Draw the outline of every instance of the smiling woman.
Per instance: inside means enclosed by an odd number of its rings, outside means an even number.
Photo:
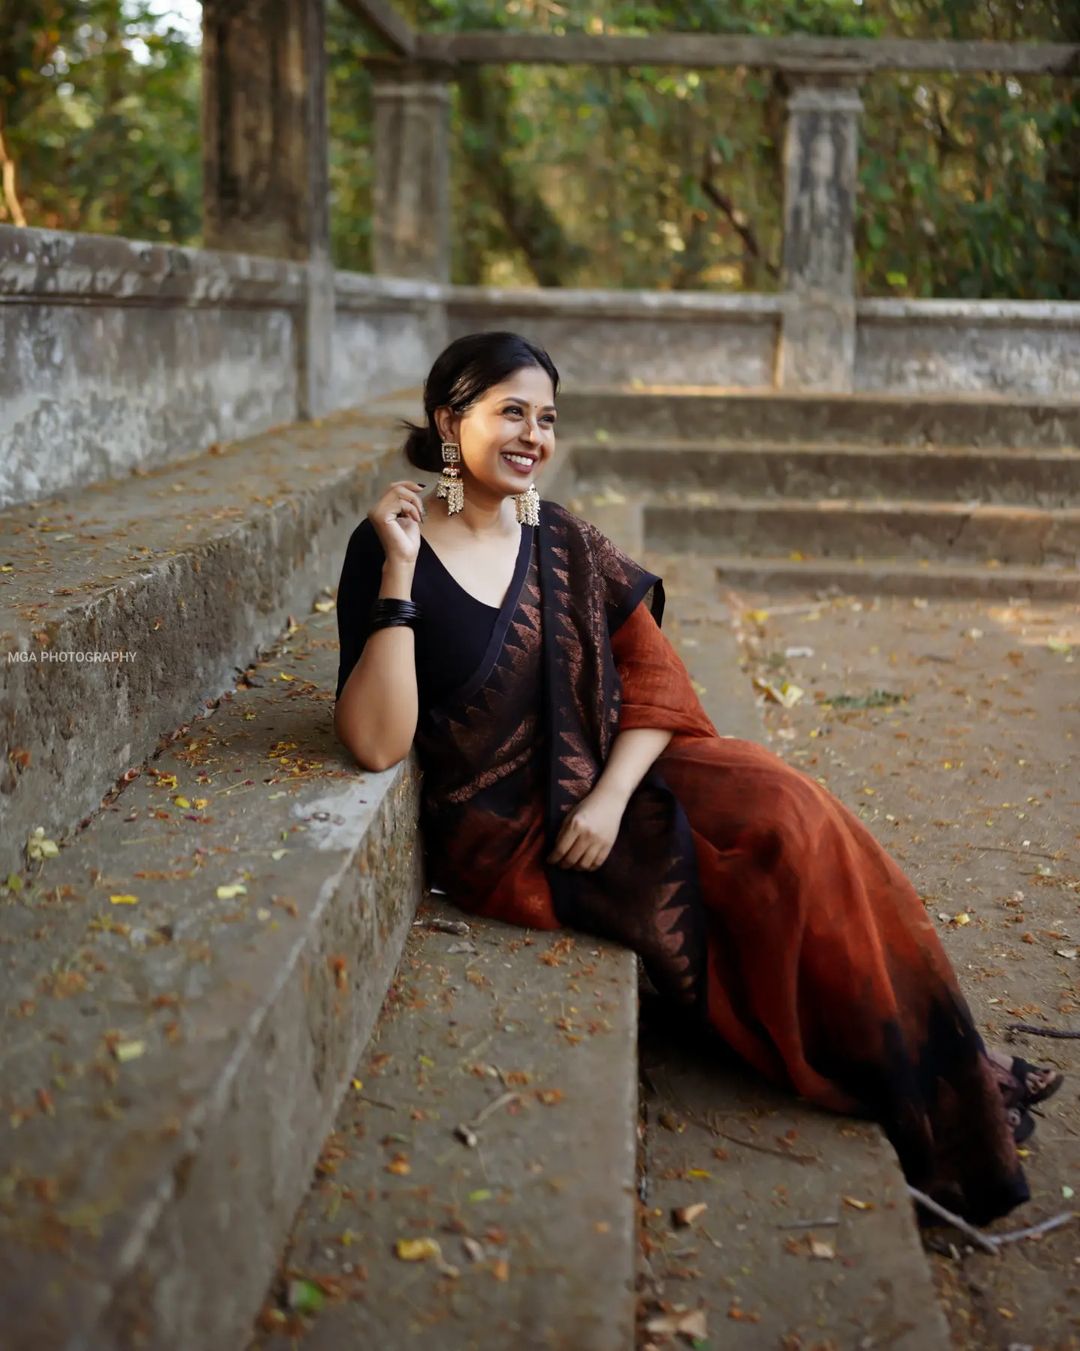
[[[385,770],[415,748],[424,772],[421,817],[428,880],[463,910],[534,928],[566,927],[611,938],[638,952],[656,989],[763,1074],[825,1108],[875,1117],[887,1130],[910,1182],[952,1211],[981,1222],[1002,1214],[1029,1196],[1014,1144],[1033,1124],[1026,1107],[1056,1086],[985,1048],[928,916],[912,885],[863,824],[821,786],[755,743],[719,736],[697,700],[689,675],[658,627],[665,607],[662,581],[621,552],[594,527],[552,503],[541,503],[534,526],[516,509],[554,453],[558,373],[547,354],[516,334],[497,332],[462,337],[438,357],[425,385],[426,425],[410,425],[406,453],[419,470],[453,469],[459,503],[405,479],[391,485],[351,538],[337,595],[341,654],[334,728],[364,768]]]

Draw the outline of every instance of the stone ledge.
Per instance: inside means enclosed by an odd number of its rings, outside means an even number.
[[[320,588],[336,585],[348,537],[369,508],[371,495],[396,464],[400,437],[391,418],[352,414],[328,419],[320,425],[271,432],[150,473],[85,489],[76,496],[29,504],[0,513],[0,556],[13,571],[0,576],[0,709],[11,749],[29,753],[28,764],[8,758],[0,771],[0,877],[20,864],[23,842],[36,826],[62,833],[93,812],[121,775],[152,752],[158,740],[235,683],[237,673],[279,633],[289,614],[306,615]],[[44,664],[44,652],[133,652],[135,660],[90,664]],[[8,651],[39,659],[8,661]]]
[[[327,613],[295,632],[263,664],[260,684],[225,697],[214,715],[192,725],[18,895],[7,894],[0,908],[0,952],[5,992],[1,1070],[0,1242],[6,1257],[0,1288],[10,1349],[151,1346],[157,1351],[230,1351],[242,1342],[396,963],[420,892],[420,860],[415,837],[418,777],[410,761],[382,775],[361,775],[333,739],[329,695],[337,646],[334,615]]]
[[[444,902],[423,906],[435,919],[467,919],[466,935],[413,929],[368,1049],[355,1070],[363,1088],[346,1096],[326,1152],[334,1173],[317,1179],[297,1218],[252,1351],[289,1351],[287,1286],[289,1274],[324,1275],[352,1297],[329,1301],[305,1333],[303,1345],[313,1351],[366,1346],[403,1351],[423,1336],[440,1351],[509,1351],[540,1346],[567,1351],[625,1351],[634,1343],[637,966],[632,952],[582,933],[540,933],[465,915]],[[447,1279],[435,1261],[408,1263],[394,1255],[397,1240],[432,1237],[458,1275]],[[475,1126],[476,1146],[468,1147],[454,1132],[487,1109],[491,1114]]]

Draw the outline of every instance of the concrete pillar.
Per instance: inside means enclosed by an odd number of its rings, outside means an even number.
[[[375,121],[373,265],[374,274],[448,282],[450,278],[451,246],[450,209],[450,93],[447,69],[432,64],[372,62]]]
[[[778,365],[778,383],[782,389],[845,392],[853,388],[855,348],[854,239],[858,149],[858,127],[862,103],[851,77],[807,77],[789,79],[788,116],[784,147],[784,227],[782,283],[786,298]]]
[[[325,85],[325,0],[203,0],[203,103],[204,239],[207,248],[275,256],[306,263],[304,297],[298,323],[299,415],[310,419],[327,409],[333,321],[333,277],[329,251],[327,132]]]

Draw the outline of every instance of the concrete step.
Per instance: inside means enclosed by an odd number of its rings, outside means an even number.
[[[430,920],[456,921],[461,935],[414,926],[387,1001],[325,1148],[317,1178],[295,1224],[249,1351],[288,1351],[301,1333],[307,1351],[370,1347],[393,1351],[426,1342],[442,1351],[508,1351],[526,1346],[566,1351],[630,1351],[633,1345],[637,1237],[635,1205],[637,984],[635,958],[626,950],[582,934],[537,932],[472,918],[435,899],[420,912]],[[420,1240],[435,1245],[421,1261],[403,1260],[396,1245]],[[298,1307],[313,1285],[329,1296],[317,1312],[305,1316]],[[474,1122],[472,1142],[458,1128]]]
[[[244,687],[224,694],[213,712],[190,724],[70,843],[20,876],[21,889],[0,888],[0,1252],[4,1351],[132,1351],[233,1351],[248,1334],[278,1253],[398,960],[420,893],[420,861],[414,838],[419,780],[410,762],[381,775],[361,775],[333,738],[331,702],[337,651],[335,616],[327,612],[285,637]]]
[[[96,485],[67,496],[0,512],[0,719],[11,752],[0,767],[0,878],[21,862],[24,842],[37,825],[50,834],[66,832],[97,809],[103,796],[126,770],[152,753],[158,740],[235,682],[236,674],[280,631],[289,613],[306,614],[318,589],[336,584],[348,536],[367,511],[378,486],[394,477],[401,437],[392,413],[375,410],[267,433],[128,480]]]
[[[887,447],[871,445],[821,445],[771,443],[644,441],[620,437],[612,441],[574,443],[571,448],[579,493],[651,493],[656,501],[671,500],[680,493],[702,489],[756,497],[958,500],[1046,507],[1080,506],[1080,453],[1074,450],[983,450],[964,447]]]
[[[1080,570],[1068,568],[997,566],[905,559],[876,559],[848,560],[831,558],[794,561],[788,556],[712,555],[707,561],[720,581],[733,587],[767,591],[832,591],[840,593],[936,597],[1028,598],[1038,600],[1080,601]]]
[[[1075,568],[1080,558],[1080,508],[1043,509],[924,501],[867,502],[863,500],[746,498],[700,492],[690,501],[674,505],[646,503],[643,509],[645,546],[660,550],[753,555],[795,553],[814,558],[942,559],[951,562],[975,562]]]
[[[700,1345],[762,1347],[887,1347],[902,1351],[945,1351],[951,1345],[902,1174],[894,1153],[877,1125],[818,1112],[775,1090],[723,1058],[722,1051],[672,1021],[656,998],[643,998],[640,1047],[645,1140],[642,1156],[642,1332],[674,1309],[700,1310],[705,1323]],[[675,1223],[673,1212],[702,1203],[705,1207],[688,1226]]]
[[[993,397],[982,393],[971,396],[814,395],[682,386],[579,386],[559,392],[560,436],[583,442],[595,441],[598,430],[611,438],[710,440],[716,438],[754,443],[875,444],[886,446],[959,446],[1034,449],[1080,448],[1080,402]]]

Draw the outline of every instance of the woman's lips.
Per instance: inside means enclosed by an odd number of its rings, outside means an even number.
[[[504,452],[500,454],[503,462],[512,470],[524,477],[529,476],[535,467],[536,460],[531,460],[528,465],[514,461],[508,458],[508,453]]]

